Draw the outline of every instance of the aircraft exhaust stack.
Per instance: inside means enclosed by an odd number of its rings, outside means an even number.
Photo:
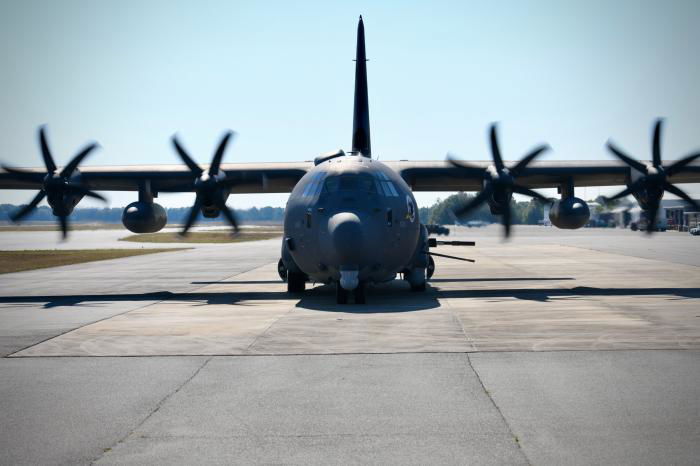
[[[368,96],[365,43],[364,32],[364,27],[362,18],[360,15],[357,34],[356,64],[355,75],[354,107],[352,145],[352,152],[356,154],[371,158],[370,130],[368,100]]]

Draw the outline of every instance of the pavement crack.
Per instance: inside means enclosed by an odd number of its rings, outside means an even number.
[[[533,464],[527,456],[521,445],[521,440],[515,433],[500,408],[496,403],[489,390],[487,390],[481,377],[472,364],[469,353],[465,353],[469,368],[473,371],[484,393],[488,398],[502,420],[516,444],[520,452],[528,465],[532,465]]]
[[[476,352],[478,350],[473,339],[467,332],[461,320],[450,306],[446,306],[449,308],[453,319],[456,325],[458,325],[465,339],[470,346],[472,351]]]
[[[159,412],[162,406],[182,389],[186,385],[196,377],[213,358],[215,356],[210,356],[187,378],[172,391],[165,395],[141,421],[123,437],[113,444],[103,449],[103,453],[89,463],[93,465],[99,461],[108,453],[114,450],[118,446],[126,442],[131,437],[154,415]]]

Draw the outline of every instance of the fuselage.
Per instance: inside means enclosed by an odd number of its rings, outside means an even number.
[[[327,283],[337,281],[343,282],[345,276],[354,277],[361,282],[380,282],[390,280],[408,267],[419,245],[420,225],[415,199],[409,187],[400,176],[381,162],[359,155],[345,155],[319,163],[302,178],[291,193],[285,211],[283,257],[292,257],[295,266],[313,281]],[[351,282],[347,287],[354,288]]]

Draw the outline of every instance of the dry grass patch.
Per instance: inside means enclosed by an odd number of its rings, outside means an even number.
[[[54,222],[44,224],[28,224],[22,225],[6,224],[0,225],[0,232],[36,231],[60,231],[60,227]],[[118,230],[125,229],[121,223],[108,224],[110,223],[95,223],[85,224],[73,223],[69,226],[71,231],[87,231],[110,230]]]
[[[261,230],[254,229],[250,230],[241,230],[238,234],[234,236],[228,231],[216,231],[190,232],[186,237],[181,237],[179,233],[173,232],[154,233],[133,235],[121,239],[121,241],[157,243],[231,243],[271,239],[280,237],[283,233],[279,230]]]
[[[172,248],[162,249],[155,248],[151,249],[111,249],[89,250],[32,250],[10,251],[0,251],[0,274],[82,263],[164,252],[175,251],[180,251],[188,248]]]

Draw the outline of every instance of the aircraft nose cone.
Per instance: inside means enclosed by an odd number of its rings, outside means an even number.
[[[360,218],[355,213],[349,212],[342,212],[334,215],[329,219],[328,228],[332,241],[333,247],[339,261],[339,265],[345,265],[358,264],[363,251],[363,238],[364,234]]]

